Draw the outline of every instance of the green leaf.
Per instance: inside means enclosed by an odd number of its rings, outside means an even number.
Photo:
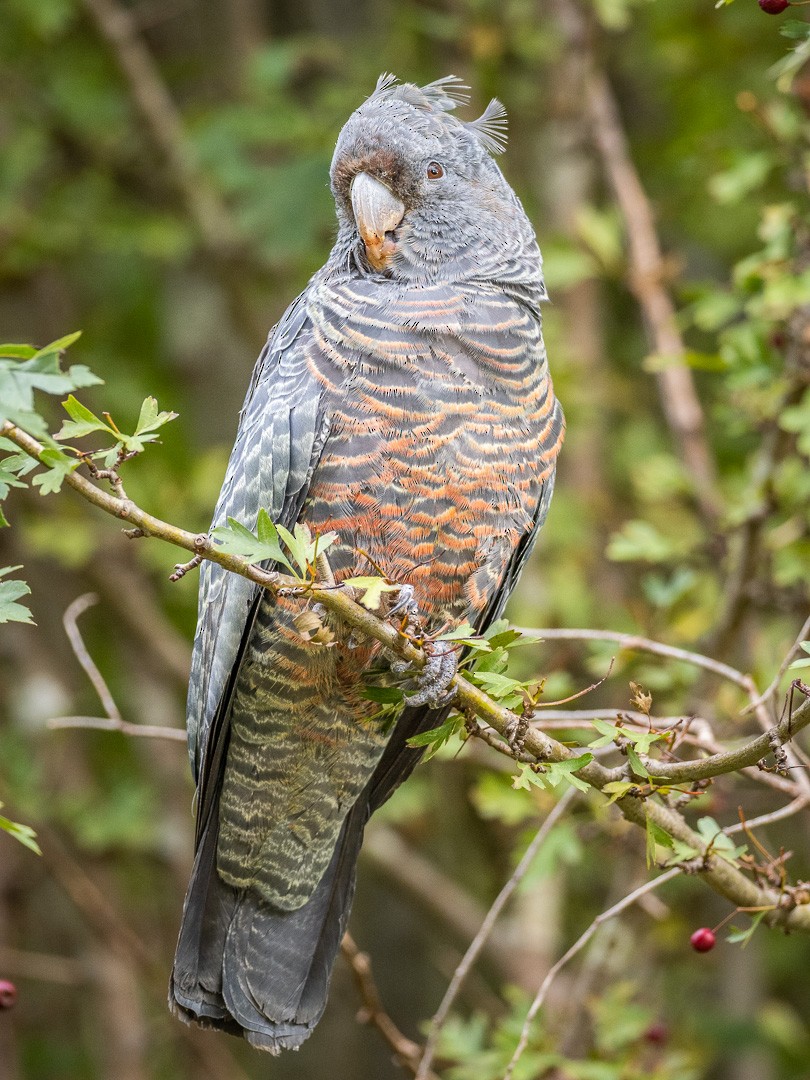
[[[24,488],[28,486],[25,482],[19,479],[17,475],[11,457],[0,461],[0,500],[5,499],[12,487],[19,488]]]
[[[790,664],[790,669],[802,669],[810,667],[810,655],[806,658],[801,658],[795,661]],[[810,654],[810,642],[806,641],[800,643],[799,647],[807,654]]]
[[[34,477],[32,481],[33,485],[40,488],[40,494],[44,495],[57,492],[60,490],[65,478],[79,466],[80,462],[67,456],[59,450],[54,448],[46,448],[40,456],[41,463],[47,467],[47,471]]]
[[[431,759],[450,739],[462,729],[464,722],[463,718],[456,713],[438,727],[414,736],[407,740],[407,745],[414,748],[429,747],[423,757],[424,762]],[[407,696],[404,701],[407,703]]]
[[[4,344],[0,346],[0,358],[7,358],[27,360],[36,355],[36,349],[30,345],[22,344]]]
[[[649,778],[649,773],[636,751],[632,746],[628,746],[626,750],[628,761],[634,774],[643,778]]]
[[[656,845],[662,846],[669,849],[673,848],[673,838],[664,830],[653,821],[648,815],[646,818],[646,862],[648,868],[655,863],[656,853]]]
[[[168,411],[158,412],[158,407],[156,399],[150,396],[144,400],[136,426],[135,435],[140,436],[147,432],[152,432],[169,422],[178,417],[177,413]]]
[[[483,670],[475,670],[474,679],[492,696],[499,700],[505,696],[512,694],[520,690],[523,684],[517,680],[498,672]]]
[[[82,331],[77,331],[60,338],[40,349],[35,352],[34,357],[38,358],[65,351],[81,337]]]
[[[79,364],[69,366],[66,374],[72,384],[74,389],[84,388],[99,385],[103,385],[104,380],[91,371],[86,365]]]
[[[343,583],[363,592],[359,602],[368,609],[374,611],[378,609],[384,592],[399,591],[399,585],[391,584],[380,577],[363,576],[346,579]]]
[[[228,517],[226,526],[219,526],[210,532],[212,537],[225,553],[240,555],[257,564],[267,561],[278,562],[288,568],[290,572],[295,573],[292,565],[283,552],[279,543],[270,541],[263,542],[247,528],[234,518]]]
[[[278,533],[290,552],[292,558],[298,567],[302,578],[306,576],[314,568],[318,555],[324,554],[338,539],[337,533],[333,532],[313,536],[308,527],[302,523],[296,523],[292,534],[280,523],[277,527]]]
[[[704,816],[697,821],[697,831],[706,844],[711,848],[711,852],[726,861],[734,863],[747,851],[747,845],[735,846],[732,839],[725,835],[717,822],[711,816]]]
[[[489,641],[483,636],[478,634],[476,630],[468,623],[464,623],[459,626],[438,636],[437,640],[457,642],[476,652],[489,652],[491,647]]]
[[[673,856],[670,862],[673,863],[688,861],[702,856],[703,852],[689,844],[676,838],[673,838],[672,847]]]
[[[41,850],[36,840],[36,833],[31,827],[23,824],[12,821],[4,816],[0,815],[0,828],[16,839],[22,844],[38,855],[42,854]]]
[[[404,701],[404,693],[399,687],[393,687],[366,685],[363,689],[363,697],[382,704],[395,704]]]
[[[615,742],[618,737],[623,733],[619,728],[598,718],[591,719],[592,726],[601,733],[600,738],[593,740],[587,744],[589,748],[594,749],[602,748]]]
[[[63,422],[61,429],[53,437],[58,440],[81,438],[97,431],[103,431],[118,439],[117,433],[104,421],[98,417],[71,394],[62,404],[71,419]]]
[[[623,797],[630,791],[637,787],[636,783],[629,781],[613,781],[608,783],[601,789],[603,794],[609,794],[608,805]]]
[[[513,788],[527,788],[534,786],[549,789],[553,789],[563,782],[575,787],[579,790],[586,792],[590,789],[590,784],[574,774],[593,761],[593,755],[588,752],[577,757],[558,762],[545,763],[537,771],[527,764],[521,766],[519,773],[513,779]]]
[[[743,948],[745,948],[762,921],[767,912],[763,910],[757,913],[753,916],[750,927],[746,929],[738,929],[733,926],[727,938],[728,943],[740,943]]]
[[[20,597],[30,594],[30,589],[26,582],[19,580],[0,581],[0,623],[15,622],[33,624],[33,618],[28,607],[16,602]],[[20,564],[0,569],[0,578],[22,568]]]

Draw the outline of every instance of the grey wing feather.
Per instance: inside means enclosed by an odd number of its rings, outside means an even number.
[[[294,302],[271,334],[257,362],[240,418],[239,428],[212,523],[212,529],[232,517],[253,530],[260,508],[266,509],[273,521],[292,525],[301,506],[310,477],[327,435],[327,423],[321,407],[319,388],[307,370],[304,347],[309,333],[305,293]],[[201,568],[197,629],[194,642],[187,709],[188,742],[193,776],[199,781],[201,761],[210,728],[230,678],[252,611],[257,588],[253,583],[206,561]]]

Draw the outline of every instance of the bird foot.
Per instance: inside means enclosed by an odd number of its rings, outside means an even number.
[[[399,586],[396,603],[390,608],[388,615],[393,615],[402,612],[413,618],[417,617],[419,613],[419,607],[415,597],[415,587],[411,584],[404,584]]]
[[[439,708],[451,702],[457,693],[456,687],[451,685],[458,669],[456,654],[452,642],[438,641],[425,641],[424,648],[426,659],[425,665],[416,677],[416,692],[405,697],[408,708],[427,704],[430,708]]]
[[[513,752],[518,755],[523,753],[525,743],[529,728],[529,721],[527,717],[520,717],[516,716],[508,722],[505,729],[505,734],[509,745]]]

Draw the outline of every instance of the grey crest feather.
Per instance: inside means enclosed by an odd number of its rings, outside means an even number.
[[[490,153],[497,154],[505,152],[507,140],[507,116],[505,106],[497,99],[493,98],[489,103],[481,116],[472,121],[466,122],[464,126],[474,134]]]

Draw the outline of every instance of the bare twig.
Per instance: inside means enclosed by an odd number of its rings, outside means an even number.
[[[401,1032],[384,1008],[372,973],[369,958],[366,954],[360,951],[350,934],[345,933],[341,945],[341,950],[350,967],[363,1004],[362,1012],[358,1018],[361,1023],[368,1023],[376,1027],[393,1051],[398,1062],[406,1067],[412,1072],[416,1073],[422,1050],[419,1045],[411,1040]],[[437,1080],[434,1073],[425,1073],[425,1080]]]
[[[86,647],[77,624],[78,616],[91,607],[98,603],[98,596],[92,593],[86,593],[74,600],[65,611],[63,617],[63,624],[74,654],[97,692],[107,717],[112,721],[121,722],[122,718],[114,699],[104,679]]]
[[[776,675],[765,691],[752,702],[743,710],[743,715],[755,710],[760,706],[765,705],[770,701],[777,691],[780,683],[792,661],[801,650],[801,643],[807,640],[810,633],[810,617],[808,617],[802,626],[793,644],[783,660]]]
[[[584,948],[602,924],[624,911],[641,897],[676,877],[683,872],[679,866],[665,872],[657,878],[647,882],[627,895],[621,900],[596,917],[584,932],[559,960],[548,971],[532,1003],[523,1026],[519,1042],[504,1075],[504,1080],[510,1080],[517,1064],[528,1044],[532,1024],[545,999],[550,986],[561,969]]]
[[[183,729],[156,725],[145,725],[129,723],[122,720],[94,717],[76,716],[55,717],[47,721],[47,727],[52,730],[71,729],[84,729],[117,732],[128,736],[146,738],[154,738],[185,743],[187,739],[186,733]]]
[[[729,835],[766,826],[794,815],[810,805],[810,796],[802,794],[788,804],[773,811],[743,822],[724,828],[724,834]]]
[[[730,666],[698,653],[672,646],[637,635],[597,629],[540,628],[516,627],[519,632],[527,637],[536,638],[542,641],[561,640],[583,640],[612,642],[629,651],[638,650],[680,661],[712,672],[734,683],[749,694],[751,689],[750,677]]]
[[[78,616],[99,601],[95,594],[89,593],[82,595],[70,604],[63,615],[63,622],[72,650],[96,690],[106,713],[106,718],[75,716],[54,718],[47,723],[50,729],[77,728],[115,731],[129,736],[159,738],[185,742],[187,737],[183,730],[164,726],[132,724],[124,721],[112,694],[85,644],[77,623]]]
[[[575,797],[575,789],[569,788],[549,813],[507,882],[503,887],[490,908],[479,930],[458,966],[439,1006],[432,1019],[430,1031],[416,1075],[416,1080],[427,1080],[442,1027],[465,979],[481,951],[501,912],[526,874],[549,833],[567,810]]]

